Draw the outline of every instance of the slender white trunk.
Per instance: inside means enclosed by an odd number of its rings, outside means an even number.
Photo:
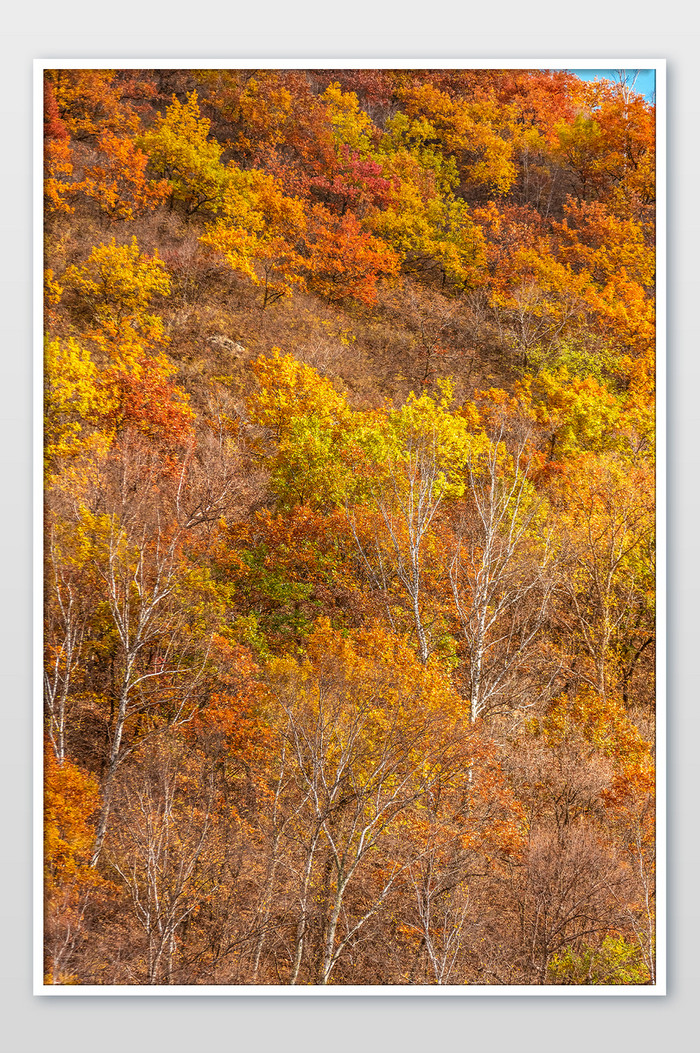
[[[296,932],[295,947],[295,953],[292,972],[290,980],[290,985],[296,985],[302,963],[305,938],[308,922],[308,896],[315,851],[321,831],[320,825],[315,833],[307,854],[300,900],[300,914]]]
[[[95,842],[90,866],[95,867],[99,859],[103,846],[109,818],[114,790],[116,772],[119,762],[122,737],[128,711],[129,693],[129,676],[128,671],[120,695],[116,721],[110,749],[107,773],[102,790],[102,802],[96,830]]]

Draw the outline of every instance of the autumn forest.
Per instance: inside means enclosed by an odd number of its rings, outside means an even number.
[[[441,69],[60,69],[44,75],[44,972],[46,985],[648,985],[655,984],[655,111],[628,76],[587,82],[566,71]]]

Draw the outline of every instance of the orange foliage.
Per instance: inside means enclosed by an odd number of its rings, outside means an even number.
[[[71,137],[76,140],[94,139],[105,129],[114,132],[133,131],[137,124],[137,118],[131,106],[124,103],[121,87],[115,71],[103,69],[82,69],[47,69],[45,76],[53,91],[59,115]]]
[[[110,131],[103,131],[99,137],[98,145],[101,156],[100,163],[87,167],[81,188],[86,195],[96,200],[101,211],[112,220],[132,220],[137,216],[158,207],[170,194],[170,184],[168,180],[155,180],[147,178],[146,171],[149,157],[127,136],[118,136]]]
[[[311,257],[307,264],[308,285],[333,304],[351,298],[369,306],[377,303],[377,287],[380,279],[397,275],[399,256],[381,239],[363,231],[357,219],[351,212],[335,220],[321,205],[312,210],[310,231]]]
[[[194,413],[184,392],[170,379],[173,369],[163,356],[151,356],[143,352],[126,363],[116,363],[108,366],[102,375],[101,382],[108,406],[103,418],[108,429],[118,436],[132,429],[152,442],[162,451],[170,454],[190,441],[193,435]]]
[[[85,910],[91,895],[108,888],[103,878],[89,864],[95,837],[94,820],[101,803],[97,780],[67,759],[60,765],[48,743],[44,755],[44,892],[45,942],[45,980],[47,984],[77,982],[70,970],[70,955],[82,938]]]

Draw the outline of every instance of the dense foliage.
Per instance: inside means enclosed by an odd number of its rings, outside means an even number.
[[[54,984],[654,984],[654,374],[654,111],[627,81],[586,83],[565,72],[489,70],[53,70],[45,76],[45,972]]]

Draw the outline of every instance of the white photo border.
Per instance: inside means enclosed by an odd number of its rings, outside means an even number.
[[[33,658],[33,993],[37,996],[265,996],[284,997],[409,996],[413,997],[526,996],[532,997],[665,996],[667,992],[667,638],[667,427],[666,150],[666,59],[634,58],[445,58],[254,58],[62,58],[33,60],[33,362],[32,535],[33,547],[32,630]],[[571,70],[655,70],[656,117],[656,634],[656,983],[652,985],[593,985],[589,986],[479,985],[430,986],[398,985],[354,985],[287,987],[280,985],[49,985],[44,983],[43,868],[43,601],[44,590],[43,385],[44,354],[43,263],[43,78],[46,70],[60,69],[404,69]]]

